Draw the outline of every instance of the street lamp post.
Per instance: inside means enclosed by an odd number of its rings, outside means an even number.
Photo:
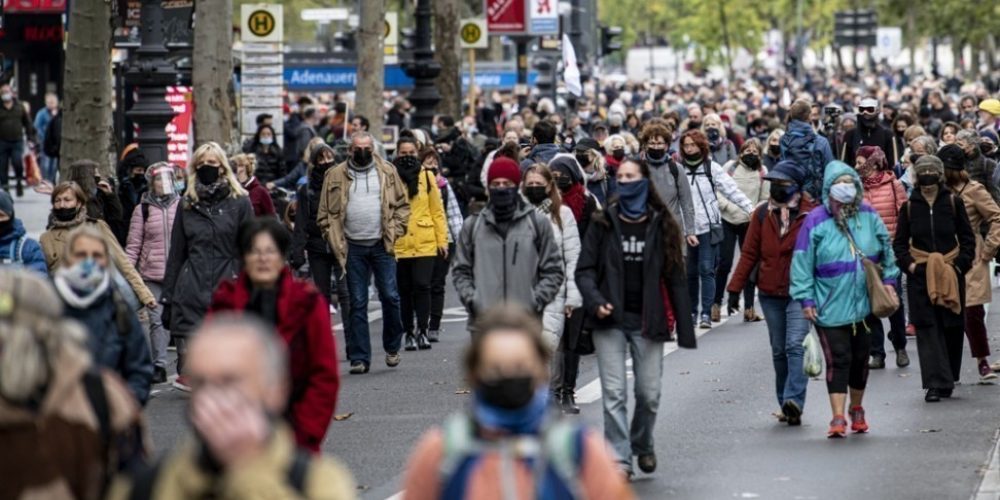
[[[430,128],[435,114],[435,109],[441,98],[434,81],[441,72],[441,66],[434,58],[431,46],[431,19],[432,13],[430,0],[418,0],[415,11],[415,46],[413,52],[413,60],[404,64],[404,70],[414,81],[414,88],[410,95],[409,100],[416,110],[411,119],[412,127],[416,128],[421,127]]]
[[[168,161],[167,143],[169,138],[164,129],[174,116],[172,108],[165,100],[166,87],[176,83],[176,70],[167,58],[168,51],[165,45],[163,14],[160,0],[142,0],[140,16],[141,22],[141,43],[133,59],[129,62],[125,77],[127,83],[135,87],[137,95],[137,101],[126,114],[139,128],[137,141],[141,150],[149,162]]]

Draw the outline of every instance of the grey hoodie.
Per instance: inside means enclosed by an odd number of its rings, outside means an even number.
[[[470,328],[477,314],[491,307],[505,302],[519,304],[540,315],[546,306],[555,298],[565,278],[562,261],[551,225],[544,217],[538,215],[532,206],[522,202],[511,220],[505,237],[500,234],[494,214],[488,205],[479,215],[470,216],[466,221],[459,237],[452,271],[454,284],[461,301],[468,311]]]

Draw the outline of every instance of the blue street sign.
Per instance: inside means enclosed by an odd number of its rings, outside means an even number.
[[[358,87],[356,67],[347,65],[309,65],[305,66],[285,66],[283,78],[286,89],[294,91],[353,90]],[[513,89],[516,83],[516,69],[508,70],[492,70],[476,71],[476,82],[479,87],[485,89]],[[406,90],[413,88],[413,81],[405,73],[400,65],[386,65],[384,82],[386,90]],[[528,76],[528,84],[533,85],[538,76],[537,72],[531,71]],[[467,71],[463,71],[462,80],[463,89],[468,87],[469,75]]]

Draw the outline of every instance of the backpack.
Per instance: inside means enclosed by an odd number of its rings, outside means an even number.
[[[570,493],[572,498],[582,498],[579,479],[583,461],[583,447],[584,427],[566,419],[560,419],[544,429],[540,439],[522,438],[530,443],[512,447],[517,458],[524,458],[530,460],[532,464],[551,467],[562,484]],[[442,498],[450,498],[464,490],[467,483],[469,469],[461,466],[469,459],[477,456],[490,448],[476,440],[474,436],[474,424],[470,418],[462,413],[448,417],[442,429],[444,450],[439,469],[442,488]],[[545,471],[539,467],[534,467],[535,488],[538,492],[542,486],[540,478],[544,477]],[[455,482],[459,479],[466,479],[462,482]]]
[[[0,257],[0,264],[23,264],[23,250],[27,239],[27,235],[23,235],[13,242],[12,242],[9,248],[9,254],[4,257]]]
[[[819,199],[822,192],[823,175],[825,168],[823,162],[822,153],[818,147],[816,134],[810,131],[791,130],[784,135],[781,140],[781,160],[790,160],[799,165],[806,167],[806,177],[803,184],[807,192],[815,199]]]

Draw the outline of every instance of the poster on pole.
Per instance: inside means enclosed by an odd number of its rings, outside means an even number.
[[[530,0],[530,26],[529,33],[534,36],[555,35],[559,34],[559,29],[558,0]]]
[[[485,0],[485,8],[488,32],[495,35],[522,35],[526,34],[527,26],[527,13],[526,4],[528,0]]]

